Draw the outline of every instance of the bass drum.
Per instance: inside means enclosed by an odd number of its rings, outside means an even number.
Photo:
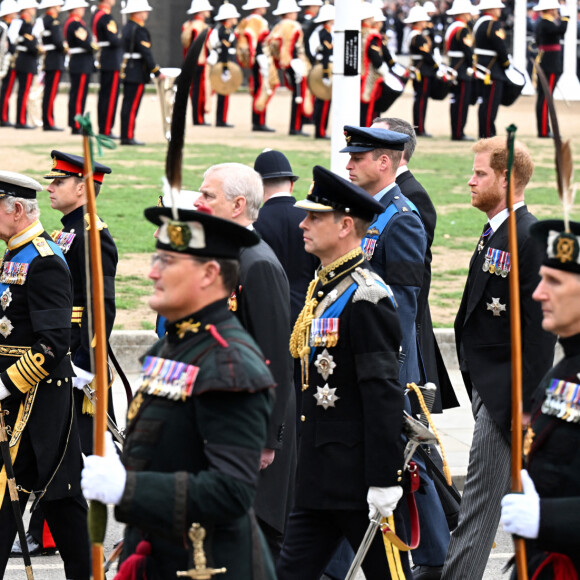
[[[330,101],[332,97],[332,83],[328,86],[323,83],[323,78],[324,72],[322,63],[316,63],[311,69],[307,79],[309,89],[314,96],[319,99],[325,101]],[[332,79],[332,62],[329,65],[329,78]]]
[[[398,77],[390,72],[388,72],[380,86],[380,93],[376,102],[375,107],[378,111],[383,112],[387,111],[390,107],[397,99],[398,97],[402,95],[404,89],[404,85]]]
[[[524,74],[514,67],[511,64],[505,72],[506,80],[504,84],[501,102],[501,105],[506,106],[511,106],[521,94],[525,84],[525,78]]]

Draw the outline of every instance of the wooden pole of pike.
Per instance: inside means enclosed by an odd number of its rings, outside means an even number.
[[[507,206],[509,211],[508,222],[508,245],[510,254],[511,266],[509,277],[510,305],[511,349],[512,373],[512,410],[511,453],[511,492],[522,492],[521,472],[522,464],[522,349],[518,251],[517,242],[516,215],[513,210],[514,198],[512,169],[513,165],[515,135],[516,127],[512,124],[507,129],[507,167],[508,173]],[[528,580],[526,550],[524,539],[514,535],[515,560],[518,580]]]
[[[95,351],[95,370],[96,394],[94,424],[94,454],[104,457],[105,453],[105,434],[107,427],[108,380],[107,361],[107,350],[104,301],[104,285],[102,273],[102,263],[100,239],[97,221],[96,200],[93,177],[93,167],[90,143],[90,130],[83,126],[84,181],[87,195],[87,211],[89,218],[89,250],[90,254],[93,320]],[[89,530],[92,548],[92,580],[104,580],[104,550],[103,546],[107,523],[107,506],[97,501],[91,500],[89,510]]]

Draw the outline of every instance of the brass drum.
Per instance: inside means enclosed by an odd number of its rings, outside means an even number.
[[[328,87],[322,82],[323,78],[323,67],[322,63],[316,63],[312,68],[307,79],[310,90],[315,97],[324,101],[330,101],[332,97],[332,82]],[[332,64],[329,64],[329,78],[332,79]]]
[[[230,74],[229,80],[225,82],[222,79],[222,74],[226,63],[219,62],[211,67],[210,74],[210,81],[212,89],[217,93],[221,95],[229,95],[235,93],[242,84],[243,76],[241,67],[236,63],[231,61],[227,63],[227,69]]]

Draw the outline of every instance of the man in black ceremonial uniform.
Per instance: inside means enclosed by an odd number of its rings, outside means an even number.
[[[404,396],[399,380],[398,356],[401,333],[392,292],[367,264],[361,249],[361,242],[374,215],[382,211],[382,206],[362,189],[317,165],[313,171],[314,183],[306,200],[297,204],[309,212],[302,224],[306,250],[321,258],[321,266],[309,287],[304,308],[296,323],[290,344],[291,352],[303,365],[303,392],[296,495],[277,569],[278,579],[317,580],[343,537],[357,550],[369,523],[369,515],[378,510],[383,518],[392,516],[402,492],[403,441],[401,436]],[[391,578],[387,557],[397,558],[390,544],[385,546],[380,533],[374,537],[362,567],[367,580]],[[412,578],[408,558],[400,558],[398,577]],[[393,528],[404,537],[404,523],[395,510]]]
[[[150,275],[154,289],[148,304],[167,319],[167,333],[144,356],[139,388],[128,411],[128,430],[121,463],[109,437],[106,457],[89,456],[83,474],[82,484],[85,497],[116,505],[116,519],[127,524],[120,573],[137,561],[134,553],[147,554],[144,564],[148,580],[176,578],[176,572],[192,569],[189,529],[195,523],[205,530],[204,550],[208,568],[227,568],[219,577],[228,580],[275,580],[273,566],[251,508],[256,490],[262,448],[265,443],[274,381],[256,344],[228,309],[227,299],[237,282],[239,248],[254,245],[260,240],[256,234],[236,224],[208,214],[207,207],[197,211],[148,208],[144,215],[159,227]],[[141,578],[140,570],[134,569],[134,576],[123,577]]]
[[[60,231],[56,231],[51,235],[62,251],[69,267],[73,282],[73,303],[71,341],[71,356],[76,376],[73,381],[75,405],[83,454],[87,455],[93,452],[93,420],[94,408],[84,395],[83,387],[91,383],[94,377],[90,362],[91,338],[89,334],[89,317],[87,295],[87,268],[85,245],[88,238],[88,216],[85,212],[86,196],[86,189],[83,177],[84,161],[82,157],[53,150],[51,154],[52,160],[52,168],[43,178],[52,180],[47,188],[52,208],[64,214],[61,220],[63,227]],[[115,279],[118,257],[116,246],[106,224],[99,219],[98,224],[100,232],[106,332],[108,340],[112,331],[116,314],[115,299]],[[93,173],[95,191],[98,196],[105,174],[111,174],[111,169],[95,161]],[[109,389],[108,415],[114,416],[112,395]]]
[[[33,20],[36,14],[37,8],[36,0],[26,0],[19,3],[20,13],[20,17],[22,21],[18,35],[18,39],[16,47],[16,59],[15,68],[18,85],[16,129],[33,129],[36,127],[27,123],[27,108],[30,91],[33,79],[38,71],[38,60],[42,50],[41,46],[33,33]]]
[[[69,355],[72,296],[71,277],[63,255],[44,230],[38,218],[39,212],[35,194],[43,188],[35,180],[11,172],[0,172],[0,237],[7,245],[0,275],[0,304],[2,311],[0,322],[0,398],[3,409],[9,411],[5,419],[10,428],[11,452],[17,485],[21,487],[20,498],[23,508],[29,497],[29,490],[33,490],[41,505],[65,565],[66,578],[76,580],[88,580],[90,576],[90,554],[87,524],[87,506],[80,489],[81,455],[73,410],[72,391],[73,372]],[[6,472],[2,468],[0,475],[0,575],[2,577],[17,530],[6,486]]]
[[[151,49],[151,40],[150,35],[145,25],[149,13],[152,9],[148,4],[147,0],[128,0],[126,7],[121,12],[131,15],[123,30],[122,35],[124,52],[123,57],[123,67],[121,76],[123,80],[123,99],[121,111],[121,145],[144,145],[144,143],[136,140],[134,136],[136,120],[145,86],[150,80],[150,75],[161,76],[160,68],[155,62]]]
[[[505,41],[506,35],[502,25],[499,20],[502,10],[505,6],[501,0],[481,0],[478,7],[481,12],[481,16],[474,25],[473,33],[475,45],[474,53],[478,64],[487,69],[483,79],[479,81],[478,93],[481,97],[478,113],[479,138],[488,138],[496,135],[495,121],[502,98],[504,84],[506,80],[505,71],[510,65],[508,51]]]
[[[567,9],[565,5],[560,5],[557,0],[541,0],[533,9],[541,16],[536,22],[535,33],[538,52],[536,65],[541,67],[547,79],[550,93],[553,92],[563,71],[563,51],[562,42],[567,29],[568,21]],[[542,84],[538,80],[537,87],[536,116],[537,120],[538,137],[543,138],[551,137],[547,103]]]
[[[9,120],[9,105],[10,99],[16,78],[16,71],[14,68],[14,55],[16,48],[15,39],[19,33],[15,28],[16,26],[20,27],[21,21],[18,17],[18,5],[16,0],[4,0],[0,5],[0,41],[6,44],[6,52],[4,56],[5,61],[1,63],[4,74],[0,90],[0,127],[12,127],[13,125]]]
[[[61,11],[70,11],[69,16],[64,26],[64,35],[69,47],[70,60],[69,65],[70,87],[68,110],[68,124],[73,135],[81,134],[81,130],[75,116],[84,114],[90,79],[94,69],[94,48],[89,30],[83,19],[86,8],[90,5],[84,0],[68,0]]]
[[[115,5],[116,0],[102,0],[99,5],[93,17],[92,26],[93,35],[100,49],[99,58],[100,83],[97,108],[99,133],[107,136],[112,137],[112,131],[115,121],[120,85],[120,72],[123,55],[122,38],[116,22],[111,12],[111,8]]]
[[[63,131],[55,125],[54,116],[54,105],[62,74],[65,68],[65,55],[67,50],[64,40],[63,31],[59,15],[64,0],[44,0],[39,7],[47,9],[42,19],[43,23],[42,42],[45,55],[44,60],[44,86],[42,108],[43,131]]]
[[[505,531],[526,538],[526,551],[529,575],[540,580],[553,580],[566,577],[577,577],[580,573],[580,527],[577,522],[580,506],[580,458],[578,451],[580,440],[580,402],[579,398],[580,338],[580,222],[570,222],[568,229],[562,220],[545,220],[531,226],[530,234],[540,242],[544,256],[540,272],[541,280],[533,295],[534,300],[540,302],[543,310],[542,329],[557,335],[564,352],[564,358],[546,374],[535,393],[531,424],[524,440],[524,454],[527,458],[527,471],[522,471],[523,494],[509,494],[502,499],[502,521]]]

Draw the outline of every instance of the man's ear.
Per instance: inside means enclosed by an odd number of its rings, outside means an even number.
[[[244,214],[247,204],[247,199],[243,196],[237,196],[233,201],[232,218],[234,219]]]

